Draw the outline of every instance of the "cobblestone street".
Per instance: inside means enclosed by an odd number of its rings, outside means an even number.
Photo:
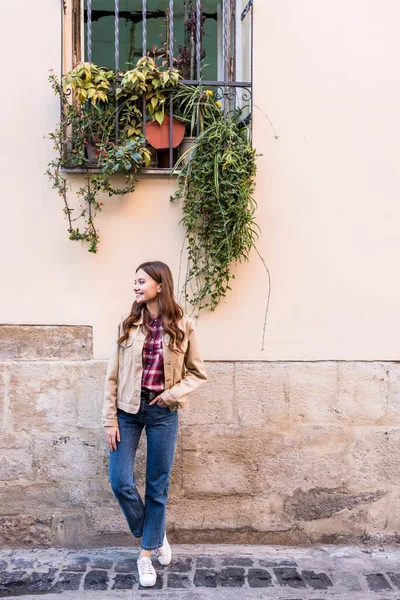
[[[277,600],[320,600],[327,598],[367,600],[372,597],[381,600],[400,599],[400,549],[329,546],[302,548],[268,546],[196,545],[173,546],[174,556],[170,567],[157,566],[158,579],[155,588],[139,588],[136,566],[137,549],[116,548],[80,551],[61,549],[35,550],[5,550],[0,553],[0,597],[12,597],[35,598],[39,595],[46,595],[46,600],[53,598],[81,599],[147,597],[154,595],[161,598],[194,600],[212,598],[273,598]]]

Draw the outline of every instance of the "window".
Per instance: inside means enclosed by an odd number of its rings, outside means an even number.
[[[221,108],[225,112],[234,108],[242,108],[244,117],[250,123],[252,107],[252,34],[253,0],[69,0],[64,20],[64,72],[84,60],[116,71],[122,76],[125,71],[133,68],[142,56],[164,56],[169,67],[180,69],[181,83],[191,86],[206,86],[221,103]],[[168,169],[172,167],[176,158],[170,146]]]

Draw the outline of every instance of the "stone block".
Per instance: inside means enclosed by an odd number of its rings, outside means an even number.
[[[134,539],[130,531],[126,520],[116,499],[114,498],[107,502],[102,502],[98,507],[94,506],[90,508],[88,512],[90,525],[93,531],[98,535],[111,534],[120,535],[123,533],[132,537],[132,542]]]
[[[245,569],[237,567],[238,568],[232,567],[221,568],[220,577],[220,585],[224,587],[242,587],[245,582]]]
[[[273,492],[286,496],[292,495],[297,488],[305,491],[319,487],[326,488],[347,486],[349,479],[349,459],[348,446],[352,436],[341,427],[309,425],[298,425],[287,431],[285,435],[275,435],[269,442],[269,447],[264,445],[265,453],[259,460],[259,469],[263,479],[264,495]]]
[[[194,576],[193,580],[194,586],[199,587],[216,588],[218,583],[219,573],[213,569],[197,569]]]
[[[57,511],[53,517],[53,528],[57,542],[57,544],[63,547],[79,546],[85,538],[86,521],[84,509],[79,509],[74,512],[68,511]]]
[[[113,590],[121,590],[132,589],[134,584],[137,583],[137,579],[135,575],[131,574],[117,574],[113,579],[113,584],[111,588]]]
[[[131,572],[136,570],[137,569],[136,560],[133,558],[124,558],[119,560],[118,560],[115,566],[115,572],[120,573],[131,573]]]
[[[281,586],[288,586],[292,588],[304,588],[305,584],[298,572],[295,568],[287,567],[282,567],[280,568],[274,568],[273,570],[276,577],[278,581]]]
[[[246,567],[253,566],[253,559],[249,557],[239,557],[241,556],[234,557],[228,556],[230,557],[225,557],[222,562],[223,566],[237,566]]]
[[[31,594],[33,595],[49,593],[53,587],[56,577],[56,573],[54,568],[47,573],[39,572],[31,572],[28,579],[26,592],[23,593],[27,593],[27,598]]]
[[[387,401],[389,386],[389,374],[387,365],[383,363],[361,362],[338,362],[338,396],[335,408],[336,413],[341,421],[354,425],[375,424],[391,424],[387,418]]]
[[[29,325],[7,325],[0,325],[0,361],[35,360],[86,360],[92,358],[93,350],[93,344],[92,327],[88,326]]]
[[[72,556],[68,555],[63,562],[62,567],[63,571],[70,572],[86,572],[89,561],[90,560],[88,556],[77,555],[73,554]]]
[[[400,427],[381,427],[377,428],[369,427],[358,427],[354,429],[356,438],[353,445],[348,449],[352,456],[352,471],[353,485],[357,485],[364,489],[397,490],[400,483]]]
[[[103,430],[102,421],[102,409],[104,396],[104,392],[107,361],[89,361],[86,363],[82,363],[76,366],[76,385],[75,387],[77,399],[77,416],[76,425],[80,428],[99,428]]]
[[[17,480],[22,479],[35,479],[35,471],[33,463],[32,450],[32,442],[30,437],[24,434],[19,435],[5,434],[0,439],[0,482]]]
[[[375,592],[379,592],[384,590],[387,591],[393,589],[386,578],[384,574],[380,573],[367,573],[365,575],[368,585],[369,589]]]
[[[387,369],[389,380],[389,385],[387,401],[387,417],[391,422],[393,424],[400,424],[400,363],[385,363],[385,368]]]
[[[50,546],[54,541],[52,526],[52,521],[51,517],[40,517],[23,514],[18,515],[8,515],[0,516],[0,544],[2,547],[9,546],[28,546],[37,547]]]
[[[317,488],[305,492],[297,489],[293,496],[285,502],[285,512],[293,516],[296,521],[309,521],[319,519],[329,518],[334,514],[346,509],[350,510],[354,507],[360,504],[367,504],[377,501],[385,495],[383,491],[378,491],[366,493],[351,493],[335,489],[325,489]]]
[[[4,431],[8,431],[10,429],[9,422],[10,419],[9,404],[10,374],[8,366],[0,363],[0,430]]]
[[[283,512],[283,499],[271,494],[268,498],[233,495],[222,498],[217,496],[181,498],[172,497],[168,505],[168,513],[167,522],[172,531],[220,531],[277,532],[289,530],[293,526],[294,520]],[[197,567],[209,567],[215,565],[198,564]]]
[[[207,371],[208,379],[206,383],[196,391],[190,394],[188,406],[179,412],[180,422],[183,425],[231,424],[236,422],[236,411],[234,408],[234,364],[227,362],[220,362],[216,363],[207,363]]]
[[[168,573],[167,578],[167,584],[168,588],[183,589],[192,587],[192,583],[189,577],[185,575],[174,573]]]
[[[169,570],[175,573],[182,573],[191,571],[192,567],[192,560],[190,557],[186,558],[178,557],[173,557],[169,567]]]
[[[52,515],[59,509],[67,512],[77,508],[84,508],[89,511],[92,506],[96,507],[111,501],[113,497],[108,482],[86,479],[79,481],[66,481],[61,479],[56,481],[29,482],[5,482],[0,487],[0,514],[6,515],[11,514],[15,515],[20,513],[35,514],[41,516]]]
[[[309,423],[326,424],[337,421],[338,414],[335,410],[335,404],[337,400],[337,362],[303,362],[293,362],[286,365],[288,376],[288,390],[289,412],[291,421]]]
[[[248,583],[251,588],[260,588],[272,586],[272,578],[269,572],[264,569],[249,569],[248,574]]]
[[[107,571],[101,570],[92,570],[85,574],[84,583],[84,590],[107,590],[108,586],[109,579]]]
[[[233,428],[221,426],[211,428],[189,427],[182,430],[182,483],[185,496],[213,495],[252,494],[260,490],[260,480],[258,470],[258,465],[260,453],[260,442],[261,432],[249,431],[243,428]]]
[[[74,572],[68,573],[70,572],[62,572],[59,576],[57,581],[51,591],[54,593],[61,593],[65,591],[78,590],[80,586],[83,575],[82,573]]]
[[[314,571],[309,570],[305,570],[300,573],[307,586],[313,589],[321,590],[325,590],[329,588],[329,587],[333,587],[333,583],[326,573],[317,573]]]
[[[397,534],[400,530],[400,492],[397,486],[394,491],[382,493],[382,498],[368,504],[365,516],[365,526],[366,532],[376,534],[383,531],[387,534]]]
[[[87,433],[78,435],[64,435],[62,436],[50,435],[43,436],[34,440],[33,450],[34,462],[36,466],[38,479],[44,481],[74,481],[85,480],[99,476],[101,469],[101,460],[98,448],[98,443],[97,436],[91,433]]]
[[[80,363],[53,363],[49,362],[33,363],[13,363],[10,367],[9,396],[10,414],[11,425],[14,431],[64,431],[69,428],[84,427],[101,427],[101,406],[103,398],[104,377],[103,372],[103,362],[97,361],[89,361]]]
[[[368,528],[367,516],[369,504],[359,504],[352,508],[346,509],[336,513],[329,517],[314,520],[297,522],[309,543],[343,544],[352,544],[364,537]]]
[[[248,427],[264,427],[287,419],[289,413],[288,394],[288,363],[256,362],[237,362],[235,366],[235,411],[238,416],[240,425]]]

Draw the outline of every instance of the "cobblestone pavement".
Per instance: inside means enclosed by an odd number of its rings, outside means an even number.
[[[161,567],[154,561],[158,576],[155,588],[141,588],[138,583],[136,560],[139,550],[123,548],[93,549],[75,551],[64,549],[30,550],[0,550],[0,598],[9,597],[35,598],[39,595],[46,595],[46,600],[61,597],[66,600],[88,600],[146,598],[153,596],[167,600],[234,599],[273,598],[277,600],[322,600],[326,598],[345,600],[383,600],[400,599],[400,547],[374,548],[331,546],[301,548],[266,546],[200,545],[173,546],[174,557],[170,567]]]

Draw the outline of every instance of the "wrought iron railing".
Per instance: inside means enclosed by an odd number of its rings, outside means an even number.
[[[232,6],[235,5],[235,14],[237,14],[238,0],[221,0],[222,8],[222,52],[220,73],[223,77],[219,80],[201,80],[201,57],[202,53],[201,34],[201,23],[202,5],[201,0],[192,0],[195,2],[196,20],[195,53],[196,79],[181,79],[180,83],[190,86],[205,86],[215,89],[215,99],[221,101],[223,112],[225,116],[233,109],[245,107],[244,114],[244,119],[251,128],[253,109],[253,86],[252,82],[253,60],[253,0],[249,0],[245,7],[240,13],[240,22],[250,19],[248,28],[249,35],[246,41],[246,52],[249,58],[249,67],[247,71],[250,76],[248,81],[235,81],[230,59],[233,46],[236,58],[243,50],[243,46],[239,47],[236,39],[232,39],[230,17],[232,13]],[[83,12],[86,25],[86,37],[85,41],[86,59],[91,63],[93,52],[93,40],[92,29],[94,13],[107,12],[107,15],[114,14],[114,67],[118,76],[120,65],[120,18],[127,18],[134,13],[120,12],[120,0],[114,0],[114,11],[94,11],[92,0],[85,0],[86,7]],[[147,21],[148,13],[146,0],[142,0],[141,20],[142,24],[142,52],[143,56],[147,55]],[[169,110],[165,112],[170,115],[169,140],[169,170],[173,168],[175,162],[172,144],[174,101],[171,96]],[[168,22],[169,29],[168,34],[170,40],[174,40],[174,0],[168,0],[169,17]],[[174,44],[171,43],[169,53],[169,69],[174,68]],[[143,98],[143,135],[146,136],[146,102]],[[118,119],[118,110],[116,110],[115,129],[117,141],[119,128]],[[137,19],[137,10],[135,14]],[[199,131],[197,126],[197,135]]]

